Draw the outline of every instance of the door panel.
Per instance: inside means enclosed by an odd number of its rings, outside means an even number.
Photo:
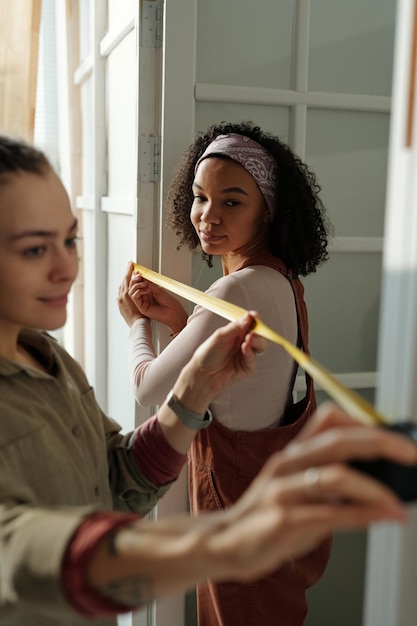
[[[147,2],[109,0],[107,4],[91,2],[80,23],[80,66],[76,76],[80,86],[83,128],[83,185],[77,203],[84,214],[84,285],[87,371],[94,384],[97,380],[104,408],[127,427],[147,416],[135,407],[126,376],[127,330],[116,309],[117,288],[129,259],[136,258],[144,264],[204,290],[221,273],[218,262],[211,271],[201,264],[200,256],[177,251],[174,237],[165,229],[162,202],[175,161],[197,132],[215,121],[251,119],[283,138],[317,173],[335,232],[330,259],[315,275],[304,280],[310,316],[312,354],[369,399],[374,393],[378,328],[388,138],[395,15],[395,4],[387,0],[356,0],[342,5],[331,0],[265,0],[261,2],[182,0],[164,3],[163,49],[141,46],[141,13]],[[331,564],[323,580],[309,593],[311,606],[307,626],[350,626],[361,623],[364,556],[366,533],[337,538]],[[144,179],[142,146],[151,135],[161,135],[161,182]],[[153,622],[157,626],[184,626],[183,596],[158,603]],[[163,502],[159,514],[186,508],[184,477]],[[194,625],[192,601],[186,625]],[[136,617],[137,624],[146,622],[146,611]],[[164,335],[155,337],[164,346]],[[165,100],[161,106],[161,84]]]
[[[347,384],[372,401],[377,378],[376,365],[387,162],[395,9],[393,2],[373,0],[364,4],[358,0],[342,6],[329,0],[274,2],[252,3],[218,2],[197,2],[196,61],[194,90],[195,98],[195,131],[202,130],[210,124],[224,120],[252,120],[289,143],[297,154],[308,162],[317,175],[322,188],[322,196],[335,231],[330,250],[330,260],[313,275],[304,280],[310,316],[311,349],[314,357],[339,375]],[[306,625],[360,624],[362,613],[366,532],[346,538],[336,536],[331,565],[323,580],[309,593],[311,609]],[[203,290],[221,274],[220,263],[211,270],[203,266],[199,253],[191,256],[193,285]],[[187,624],[195,623],[191,599]],[[329,593],[334,599],[329,607]],[[349,599],[345,593],[346,585],[349,589]],[[319,389],[320,400],[325,397]]]

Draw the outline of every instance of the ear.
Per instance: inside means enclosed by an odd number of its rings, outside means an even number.
[[[264,213],[264,222],[267,223],[271,223],[272,221],[271,215],[268,208],[267,208]]]

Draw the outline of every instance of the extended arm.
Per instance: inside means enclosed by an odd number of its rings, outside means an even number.
[[[204,342],[195,352],[189,363],[185,365],[173,387],[174,393],[182,405],[194,413],[203,415],[215,394],[237,381],[249,375],[255,368],[257,354],[264,351],[266,347],[266,341],[250,332],[254,322],[253,315],[248,314],[236,322],[230,323],[219,329]],[[158,418],[162,429],[167,440],[173,448],[182,453],[187,452],[189,446],[195,435],[196,430],[184,425],[167,405],[165,400],[158,412]]]
[[[88,582],[101,594],[127,606],[148,602],[155,597],[184,590],[207,578],[219,580],[250,580],[265,574],[287,559],[304,554],[310,550],[334,529],[348,530],[386,519],[403,522],[406,518],[406,511],[394,494],[381,484],[355,471],[344,464],[348,459],[384,457],[404,463],[417,463],[417,449],[413,443],[400,436],[375,428],[359,425],[329,405],[321,415],[314,419],[307,438],[302,436],[280,453],[274,455],[242,498],[229,510],[216,514],[201,515],[197,518],[182,516],[161,521],[156,524],[145,522],[136,523],[112,536],[103,539],[87,570]],[[311,469],[312,465],[317,473],[312,482]]]
[[[73,556],[72,545],[74,536],[79,543],[81,555],[89,551],[104,527],[111,533],[122,522],[139,518],[128,511],[146,512],[146,501],[153,502],[159,488],[134,468],[134,464],[125,455],[131,434],[119,435],[120,427],[102,414],[80,369],[62,349],[57,346],[62,370],[67,366],[71,385],[61,385],[68,390],[68,405],[75,404],[77,418],[83,416],[82,431],[86,438],[74,437],[74,442],[62,436],[68,431],[66,422],[61,424],[60,413],[54,423],[47,404],[36,422],[29,411],[18,413],[17,432],[22,433],[23,417],[27,417],[27,437],[9,437],[11,443],[3,452],[3,467],[0,477],[0,560],[8,566],[0,569],[0,610],[7,605],[19,607],[35,602],[40,612],[70,612],[65,594],[71,599],[74,577],[84,572],[84,565]],[[228,325],[200,347],[175,384],[174,390],[185,407],[196,413],[204,413],[213,394],[220,388],[250,373],[255,366],[257,352],[265,349],[266,341],[249,332],[254,318],[248,314],[243,319]],[[185,451],[197,431],[184,425],[165,403],[156,418],[169,445],[181,453]],[[126,513],[110,512],[111,499],[108,485],[109,473],[114,504]],[[3,414],[11,414],[11,409],[3,397],[0,402]],[[43,473],[30,470],[39,457]],[[81,603],[78,592],[84,588],[82,579],[77,588],[77,602]],[[62,588],[60,578],[63,564],[65,581]],[[25,454],[18,454],[25,442]],[[69,452],[62,462],[63,451]],[[89,468],[91,475],[81,470]],[[100,508],[107,509],[103,517]],[[35,480],[40,473],[43,480]]]
[[[227,322],[224,318],[211,312],[200,306],[196,306],[186,325],[179,334],[164,349],[160,354],[156,355],[152,341],[152,332],[150,320],[145,318],[137,318],[131,326],[129,340],[129,374],[137,401],[144,406],[151,406],[162,403],[167,393],[172,387],[182,368],[187,364],[197,348],[214,332],[218,329],[225,326]],[[244,284],[233,275],[219,279],[209,288],[208,293],[232,302],[246,309],[253,309]]]

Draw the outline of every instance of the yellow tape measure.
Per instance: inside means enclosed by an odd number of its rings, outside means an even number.
[[[387,419],[377,411],[359,395],[346,387],[322,366],[298,348],[289,342],[257,318],[253,332],[269,340],[282,346],[292,357],[347,413],[363,422],[380,425],[387,424]],[[140,273],[143,277],[160,286],[231,321],[235,321],[247,313],[245,309],[165,276],[138,264],[134,263],[134,271]]]

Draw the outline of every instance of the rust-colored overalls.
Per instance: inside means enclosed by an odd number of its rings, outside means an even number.
[[[230,430],[215,420],[208,429],[199,431],[189,453],[190,509],[195,513],[208,510],[215,511],[228,507],[240,497],[263,466],[268,457],[285,446],[300,430],[316,407],[313,382],[307,375],[307,392],[305,398],[288,409],[279,427],[247,432]],[[257,581],[245,583],[239,582],[216,583],[210,582],[200,584],[197,589],[198,626],[302,626],[307,613],[306,589],[318,581],[322,575],[329,559],[331,547],[330,537],[316,549],[305,557],[285,562],[279,569]],[[278,259],[271,257],[249,259],[240,268],[260,264],[274,267],[290,280],[294,293],[298,319],[299,335],[304,351],[308,353],[308,325],[307,312],[303,296],[304,289],[298,278],[291,278],[284,264]]]

